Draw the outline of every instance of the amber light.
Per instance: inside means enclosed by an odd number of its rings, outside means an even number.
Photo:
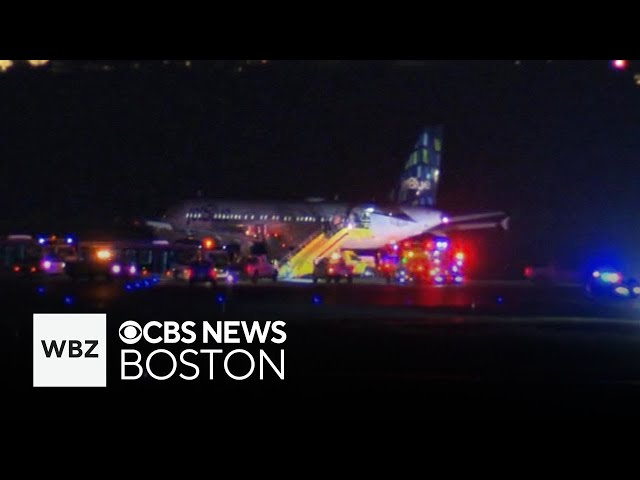
[[[111,258],[112,257],[112,253],[110,250],[106,249],[101,249],[96,252],[96,255],[98,259],[103,260],[107,260]]]

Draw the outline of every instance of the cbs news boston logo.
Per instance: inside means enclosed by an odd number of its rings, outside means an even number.
[[[106,387],[107,373],[106,314],[33,314],[33,387]],[[142,352],[134,348],[125,348],[120,350],[121,380],[137,380],[144,376],[160,381],[169,379],[182,368],[192,369],[194,373],[188,376],[181,370],[178,376],[184,380],[196,380],[207,367],[187,360],[187,354],[193,362],[203,357],[202,362],[208,366],[208,379],[213,380],[214,358],[220,359],[226,376],[234,380],[246,380],[255,373],[262,380],[266,379],[265,370],[272,369],[276,379],[284,380],[284,348],[279,348],[273,359],[267,352],[275,353],[273,347],[252,352],[243,348],[235,348],[229,351],[221,348],[187,348],[182,350],[177,358],[174,352],[161,347],[147,353],[144,360]],[[232,345],[238,346],[244,341],[248,345],[256,343],[261,346],[282,345],[287,339],[284,321],[249,322],[241,321],[218,321],[211,323],[204,321],[200,326],[201,344]],[[151,321],[142,326],[130,319],[121,324],[118,332],[121,342],[130,347],[142,340],[150,345],[163,343],[167,345],[194,344],[199,337],[195,322]],[[169,360],[172,366],[169,373],[154,373],[151,366],[151,360],[156,357],[164,357]],[[246,357],[240,372],[236,358]]]
[[[33,387],[106,387],[107,372],[106,363],[106,314],[33,314]]]

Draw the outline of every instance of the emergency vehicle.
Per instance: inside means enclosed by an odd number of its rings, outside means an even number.
[[[424,283],[437,285],[448,284],[461,284],[464,280],[464,265],[465,255],[463,251],[452,246],[450,239],[443,237],[430,236],[425,239],[411,239],[398,243],[389,244],[378,253],[378,271],[380,276],[386,279],[387,283]]]

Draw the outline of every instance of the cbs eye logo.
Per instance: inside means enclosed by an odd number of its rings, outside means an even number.
[[[134,344],[138,342],[142,336],[142,330],[140,326],[137,322],[129,320],[125,322],[121,325],[119,331],[120,340],[126,344],[130,345]]]

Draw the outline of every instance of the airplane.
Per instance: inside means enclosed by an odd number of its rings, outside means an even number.
[[[483,228],[508,228],[509,217],[502,211],[456,216],[450,216],[434,207],[440,175],[442,144],[442,126],[426,127],[419,137],[403,169],[398,186],[398,194],[394,202],[389,204],[365,203],[355,204],[325,201],[320,198],[309,198],[302,202],[223,200],[199,198],[184,201],[170,208],[161,221],[146,221],[147,225],[166,238],[190,237],[213,238],[218,245],[254,243],[268,238],[275,239],[275,244],[285,252],[303,244],[321,231],[334,232],[342,228],[366,229],[369,234],[346,237],[340,244],[341,249],[366,250],[378,249],[392,242],[426,233],[442,235],[449,231]]]

